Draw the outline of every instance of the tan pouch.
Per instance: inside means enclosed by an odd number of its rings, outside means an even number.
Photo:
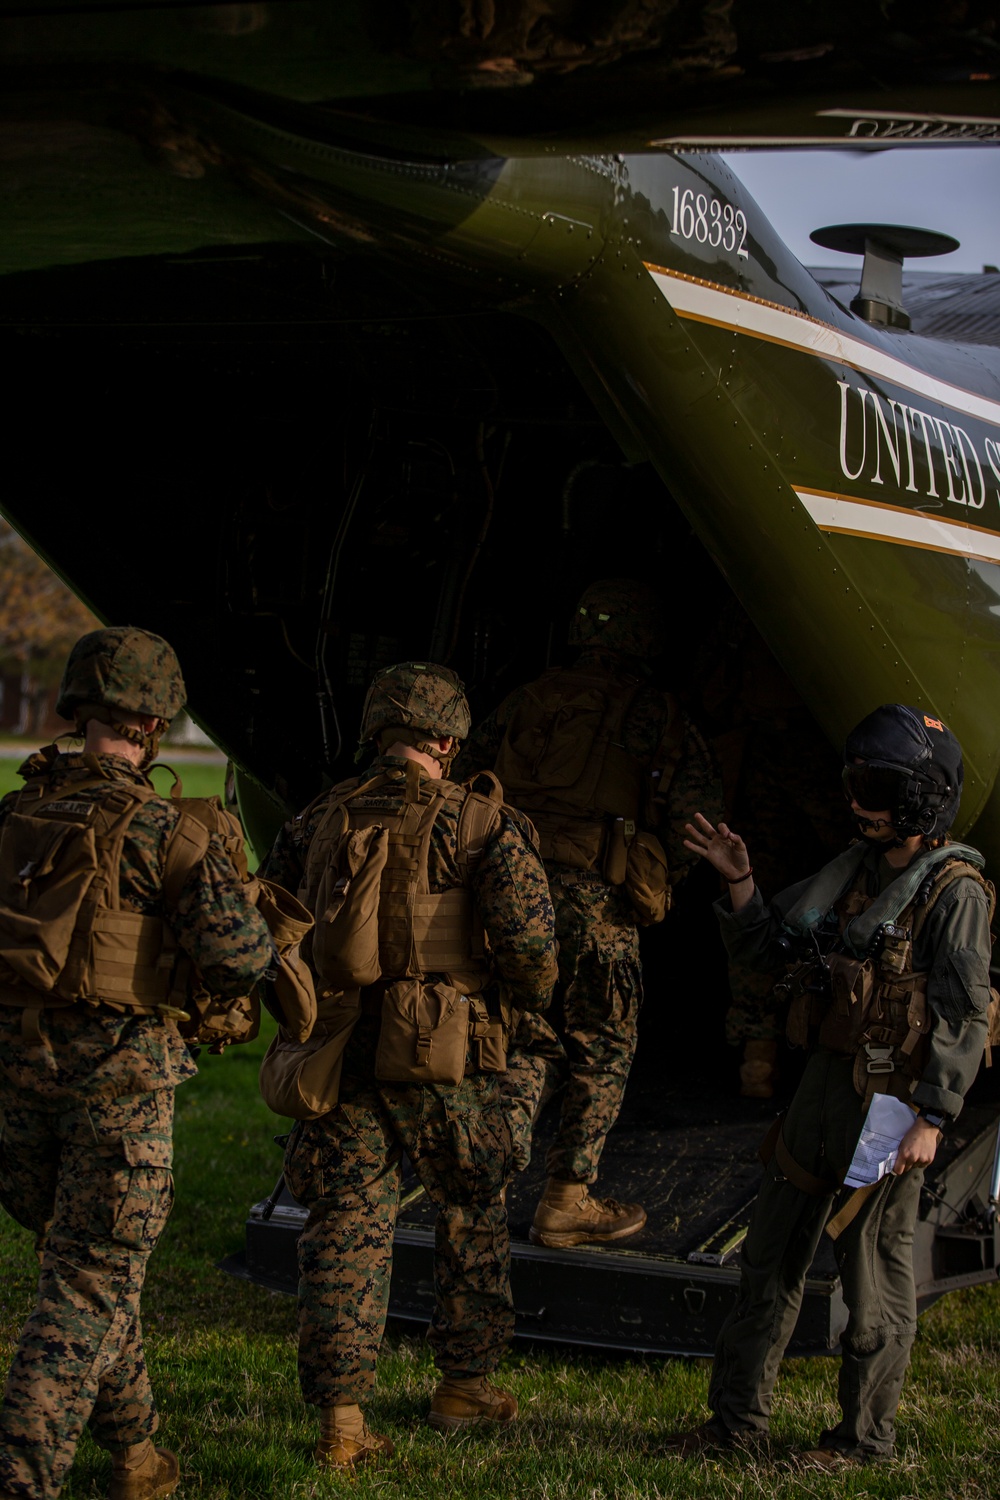
[[[256,991],[247,996],[233,998],[214,995],[197,988],[184,999],[188,1020],[180,1022],[178,1029],[185,1039],[198,1046],[206,1046],[211,1053],[221,1054],[227,1046],[243,1044],[254,1040],[259,1033],[261,1009]]]
[[[271,1043],[261,1065],[259,1081],[261,1096],[275,1114],[299,1120],[313,1119],[327,1113],[337,1104],[345,1050],[361,1014],[359,999],[355,996],[351,1002],[331,1007],[306,1041],[297,1041],[280,1031]]]
[[[593,871],[599,867],[605,839],[605,826],[600,823],[565,820],[559,823],[552,819],[535,815],[541,857],[545,860],[577,869]]]
[[[444,982],[428,984],[418,979],[401,979],[388,986],[382,1001],[381,1026],[375,1060],[375,1076],[379,1081],[457,1085],[465,1076],[470,1022],[470,1004],[467,996]]]
[[[65,968],[81,905],[99,868],[93,827],[79,823],[12,812],[6,817],[0,837],[0,954],[17,978],[42,991],[52,992]]]
[[[986,1068],[993,1068],[992,1048],[1000,1044],[1000,994],[996,989],[991,987],[987,1011],[987,1036],[984,1057]]]
[[[479,1073],[502,1073],[507,1071],[507,1053],[508,1031],[502,1018],[490,1016],[486,1006],[482,1000],[471,996],[469,1003],[471,1018],[467,1050],[467,1072],[472,1074]]]
[[[867,1022],[874,984],[873,968],[870,961],[851,959],[842,954],[833,954],[828,960],[831,982],[832,1002],[829,1006],[820,1026],[818,1038],[820,1045],[840,1054],[852,1054],[856,1049]]]
[[[259,880],[256,896],[257,909],[264,918],[277,950],[275,962],[267,972],[260,990],[263,1004],[293,1041],[304,1042],[310,1035],[316,1022],[317,1003],[312,975],[300,953],[300,943],[313,926],[313,919],[301,902],[282,887],[268,880]]]
[[[640,925],[647,926],[661,922],[670,908],[672,895],[666,854],[660,842],[653,834],[641,831],[636,833],[628,847],[624,884]]]
[[[379,912],[380,884],[388,852],[388,835],[381,825],[347,831],[337,846],[332,848],[330,861],[319,882],[315,909],[316,924],[311,937],[311,956],[314,969],[333,990],[363,988],[374,983],[382,974],[379,952]]]

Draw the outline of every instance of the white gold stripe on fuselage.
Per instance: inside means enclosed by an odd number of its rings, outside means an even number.
[[[1000,403],[919,370],[900,359],[811,316],[755,297],[647,263],[646,268],[675,313],[681,318],[708,323],[829,360],[885,380],[991,424],[1000,425]]]
[[[1000,564],[1000,536],[983,528],[944,520],[935,515],[831,493],[796,489],[795,493],[817,527],[822,532],[857,536]]]

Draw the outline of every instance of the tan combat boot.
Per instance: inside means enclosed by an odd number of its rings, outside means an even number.
[[[750,1039],[745,1043],[742,1063],[740,1067],[741,1097],[755,1099],[769,1099],[773,1097],[778,1075],[776,1062],[777,1056],[777,1042],[773,1039]]]
[[[518,1414],[517,1402],[513,1396],[491,1385],[486,1376],[466,1377],[443,1376],[435,1390],[427,1420],[430,1426],[446,1434],[482,1424],[504,1425],[514,1421]]]
[[[108,1495],[110,1500],[158,1500],[173,1493],[180,1481],[179,1463],[176,1455],[167,1449],[156,1447],[148,1438],[142,1443],[128,1447],[112,1455],[112,1474]]]
[[[581,1244],[615,1241],[637,1233],[646,1223],[646,1212],[638,1203],[622,1204],[615,1200],[591,1197],[586,1184],[550,1178],[544,1194],[537,1207],[529,1234],[530,1242],[553,1248],[572,1247]]]
[[[371,1432],[367,1429],[359,1404],[342,1404],[320,1409],[321,1431],[320,1440],[313,1454],[318,1467],[342,1470],[349,1470],[382,1456],[390,1457],[394,1451],[394,1446],[389,1438]]]

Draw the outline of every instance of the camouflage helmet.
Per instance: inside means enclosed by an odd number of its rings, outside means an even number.
[[[155,716],[170,721],[185,703],[186,693],[179,662],[173,648],[159,636],[132,626],[120,626],[90,632],[79,639],[71,650],[63,675],[55,710],[64,719],[72,719],[83,705],[95,705],[132,714]]]
[[[633,579],[615,578],[593,582],[581,596],[571,621],[568,638],[570,645],[593,645],[645,659],[657,656],[665,647],[665,623],[658,593],[652,586]]]
[[[387,728],[405,728],[422,732],[433,738],[454,737],[457,741],[466,738],[471,725],[471,717],[462,682],[451,669],[431,663],[410,661],[385,668],[375,676],[369,689],[362,712],[361,741],[365,743]]]

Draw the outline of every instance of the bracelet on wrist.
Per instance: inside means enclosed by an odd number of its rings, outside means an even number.
[[[753,866],[751,866],[747,872],[733,880],[726,878],[729,885],[732,886],[742,883],[750,878],[753,873]]]

